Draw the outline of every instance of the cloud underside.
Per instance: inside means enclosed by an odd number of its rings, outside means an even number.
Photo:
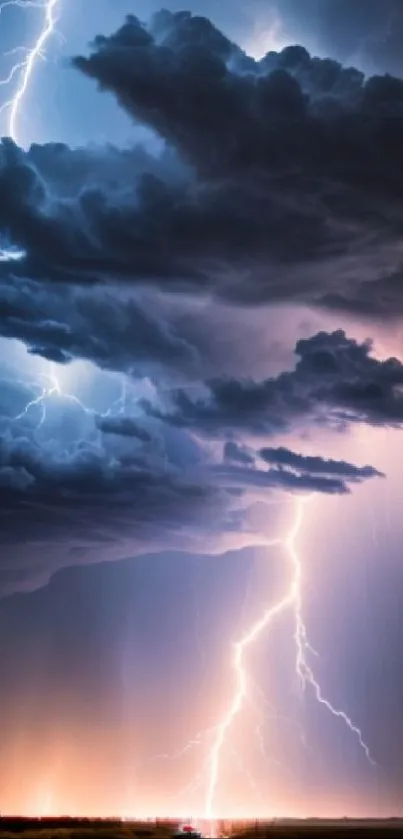
[[[248,506],[271,492],[345,494],[354,485],[381,475],[375,468],[304,455],[276,445],[275,437],[317,427],[346,428],[355,423],[400,427],[403,419],[403,367],[397,359],[376,360],[370,342],[358,343],[341,331],[320,333],[297,343],[295,368],[272,377],[254,378],[254,340],[238,348],[250,361],[250,379],[239,374],[211,377],[211,368],[220,370],[225,341],[217,337],[220,311],[285,303],[301,304],[368,318],[394,319],[402,316],[403,81],[387,76],[370,78],[328,59],[312,58],[303,47],[293,46],[255,62],[204,18],[162,11],[146,26],[131,15],[116,34],[96,37],[88,57],[74,58],[75,67],[112,94],[135,121],[149,126],[165,143],[158,157],[141,148],[70,149],[62,144],[33,145],[26,153],[7,138],[0,145],[0,336],[24,342],[30,354],[58,366],[85,359],[102,370],[153,381],[154,397],[137,399],[135,415],[92,414],[91,425],[67,441],[38,426],[31,415],[14,420],[37,392],[28,377],[17,383],[3,376],[0,400],[0,517],[5,551],[0,570],[0,589],[20,586],[30,575],[20,536],[35,559],[36,579],[47,578],[53,568],[83,557],[120,556],[155,548],[216,549],[227,542],[253,541],[248,522]],[[6,258],[10,248],[18,249],[21,258]],[[205,310],[204,322],[188,315]]]
[[[255,502],[266,500],[272,492],[304,495],[319,494],[347,494],[351,487],[381,474],[370,466],[358,467],[346,462],[304,457],[287,449],[249,450],[249,463],[239,463],[233,452],[220,450],[212,460],[199,441],[191,440],[192,454],[185,464],[180,461],[181,449],[188,437],[185,431],[171,433],[156,423],[145,431],[137,421],[130,426],[129,418],[106,422],[102,431],[102,418],[96,418],[93,437],[64,447],[63,452],[46,434],[22,432],[15,424],[0,439],[0,514],[3,550],[0,574],[0,590],[12,590],[45,582],[58,567],[78,562],[120,558],[146,551],[174,548],[214,552],[247,544],[264,543],[268,538],[251,526],[249,516]]]
[[[403,368],[397,360],[378,361],[371,356],[369,343],[359,344],[341,332],[321,333],[296,345],[298,360],[295,369],[261,382],[222,379],[198,384],[203,395],[196,399],[187,390],[170,388],[168,394],[155,390],[155,401],[136,399],[136,415],[88,414],[73,401],[65,426],[74,434],[70,442],[56,437],[50,416],[41,427],[32,409],[22,416],[16,412],[33,397],[32,384],[3,380],[0,449],[0,516],[8,585],[22,585],[9,581],[10,567],[16,574],[13,557],[23,541],[37,570],[35,580],[47,578],[55,567],[77,561],[122,557],[143,551],[171,548],[214,551],[268,539],[251,526],[250,514],[256,501],[266,501],[271,493],[343,495],[362,482],[382,475],[372,465],[358,466],[345,461],[303,455],[284,447],[258,445],[262,439],[326,423],[343,427],[353,422],[400,425],[402,419],[400,390],[403,379]]]

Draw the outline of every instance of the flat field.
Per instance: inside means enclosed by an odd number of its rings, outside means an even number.
[[[84,819],[59,819],[55,818],[33,819],[8,818],[2,817],[0,821],[0,839],[170,839],[174,834],[177,827],[177,822],[166,820],[158,820],[154,822]],[[339,821],[279,821],[263,823],[242,824],[223,822],[217,832],[232,839],[384,839],[397,839],[403,836],[403,820],[395,819],[380,821],[354,821],[346,819]]]
[[[265,824],[256,824],[238,831],[235,826],[231,835],[233,839],[265,839],[383,839],[403,837],[403,820],[395,819],[376,821],[372,820],[362,821],[345,819],[338,821],[323,821],[317,820],[295,821],[283,821],[269,822]]]

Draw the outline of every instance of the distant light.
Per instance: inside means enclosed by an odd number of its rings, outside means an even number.
[[[0,262],[16,262],[20,261],[26,257],[26,251],[21,249],[13,248],[0,248]]]
[[[259,61],[270,51],[280,52],[289,42],[284,33],[283,28],[283,22],[277,10],[272,10],[269,18],[259,21],[258,25],[255,24],[254,31],[244,46],[247,53],[258,61]]]

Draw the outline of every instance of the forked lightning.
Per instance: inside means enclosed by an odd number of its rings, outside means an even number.
[[[25,417],[35,408],[40,408],[41,416],[36,428],[39,428],[43,425],[47,417],[47,404],[50,399],[59,397],[76,404],[87,416],[95,418],[100,417],[104,418],[112,416],[120,416],[125,414],[127,399],[127,385],[126,380],[122,377],[121,384],[121,395],[113,401],[107,411],[100,413],[94,409],[87,406],[75,395],[67,391],[64,391],[56,373],[55,364],[50,363],[50,374],[39,374],[48,383],[42,386],[38,382],[34,382],[33,386],[39,388],[41,392],[35,397],[27,403],[20,413],[13,417],[14,422],[21,420]]]
[[[217,727],[217,733],[209,756],[207,786],[204,815],[207,820],[216,819],[215,804],[220,771],[220,761],[234,721],[242,710],[248,694],[248,680],[245,662],[245,655],[248,649],[275,620],[279,616],[288,609],[293,609],[295,621],[294,637],[296,648],[296,673],[303,687],[311,685],[316,700],[334,716],[341,719],[355,736],[367,759],[371,764],[375,764],[369,749],[363,738],[361,731],[344,711],[338,709],[325,697],[308,661],[308,654],[313,651],[307,639],[307,633],[302,612],[302,564],[297,550],[296,541],[303,522],[303,509],[309,499],[302,499],[297,502],[295,519],[289,534],[283,539],[271,544],[285,545],[290,560],[292,573],[289,590],[282,599],[266,610],[246,631],[242,638],[234,644],[234,651],[232,663],[235,679],[235,689],[227,710]]]
[[[43,52],[48,41],[55,29],[57,8],[60,0],[47,0],[43,2],[31,0],[6,0],[0,6],[0,14],[8,7],[12,6],[24,9],[35,8],[44,10],[44,22],[38,38],[31,48],[22,47],[17,49],[25,53],[25,57],[14,65],[6,79],[0,81],[1,86],[9,85],[17,74],[19,78],[19,83],[13,97],[6,101],[0,108],[0,114],[9,110],[8,131],[9,136],[16,142],[18,142],[17,123],[20,107],[28,87],[37,59],[43,56]]]

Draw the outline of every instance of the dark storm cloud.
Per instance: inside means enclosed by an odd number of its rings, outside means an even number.
[[[231,483],[252,489],[269,490],[277,490],[289,492],[336,494],[346,494],[350,491],[346,481],[339,478],[325,477],[304,472],[300,474],[282,469],[258,470],[239,466],[230,468],[220,467],[219,472],[222,479]],[[374,469],[373,476],[378,474]]]
[[[361,469],[350,464],[336,462],[327,469],[319,470],[316,463],[310,469],[309,460],[299,463],[299,456],[289,452],[289,457],[296,459],[289,470],[279,468],[262,471],[226,465],[216,467],[206,461],[203,469],[193,472],[197,480],[191,481],[192,470],[179,472],[171,465],[165,467],[161,459],[140,447],[136,450],[122,452],[87,441],[69,447],[63,452],[41,445],[33,438],[4,434],[0,437],[0,487],[8,492],[2,499],[2,510],[11,509],[23,500],[66,508],[73,507],[90,510],[95,503],[99,511],[112,503],[115,509],[135,505],[133,516],[138,525],[151,520],[156,524],[169,518],[173,506],[183,510],[183,521],[186,517],[186,511],[214,494],[211,477],[215,471],[243,486],[259,485],[269,488],[289,489],[312,488],[320,471],[330,477],[320,477],[315,491],[338,491],[332,488],[347,482],[379,476],[379,472],[369,467]],[[341,481],[333,483],[333,475],[338,475]]]
[[[376,306],[369,284],[400,266],[401,200],[402,171],[400,150],[403,137],[403,82],[389,77],[365,78],[358,70],[342,68],[336,61],[313,58],[301,47],[289,47],[279,54],[271,53],[259,63],[248,59],[205,19],[165,12],[157,15],[149,31],[132,16],[118,32],[108,38],[97,37],[91,57],[76,59],[76,66],[113,93],[132,116],[150,125],[196,167],[199,174],[198,188],[174,201],[167,198],[163,213],[159,215],[159,231],[165,243],[170,236],[169,260],[181,258],[199,284],[209,287],[213,278],[220,294],[247,301],[297,298],[326,303],[326,283],[330,294],[337,274],[339,300],[346,309],[354,293],[353,274],[358,270],[354,260],[361,259],[361,277],[354,280],[367,282],[367,294]],[[377,302],[380,312],[392,314],[394,303],[387,298]],[[304,262],[295,278],[290,268],[297,262]],[[341,266],[347,276],[345,288],[340,288]],[[322,266],[321,276],[315,275],[313,264]],[[374,267],[374,256],[381,263]]]
[[[3,508],[13,506],[15,492],[17,497],[22,493],[39,501],[67,507],[71,504],[91,505],[106,498],[109,504],[113,497],[115,506],[131,504],[136,497],[136,506],[142,497],[145,511],[149,506],[148,494],[153,495],[153,508],[151,515],[161,516],[163,506],[169,512],[169,497],[184,494],[180,505],[185,505],[185,496],[191,499],[204,497],[201,482],[194,486],[183,480],[174,468],[168,469],[154,456],[146,455],[142,449],[122,453],[87,441],[80,442],[62,452],[38,443],[34,438],[3,435],[0,441],[0,484],[8,489],[7,498],[3,499]]]
[[[241,303],[296,301],[364,314],[395,317],[403,312],[401,239],[403,220],[402,196],[403,82],[388,76],[365,79],[362,73],[327,59],[312,58],[303,47],[290,47],[256,62],[248,58],[204,18],[162,12],[148,29],[132,16],[112,37],[97,37],[90,58],[77,58],[74,64],[114,94],[129,113],[155,130],[171,149],[159,161],[140,151],[92,150],[70,152],[65,146],[34,147],[26,154],[9,142],[3,142],[0,157],[0,229],[28,253],[25,259],[12,265],[13,276],[72,283],[118,280],[170,290],[183,289]],[[2,273],[9,281],[10,265],[2,264]]]
[[[249,521],[249,509],[256,494],[264,501],[271,491],[293,492],[347,493],[351,484],[378,476],[377,470],[334,462],[322,472],[315,463],[288,452],[289,465],[258,466],[259,456],[241,443],[227,441],[223,460],[185,429],[176,430],[140,414],[137,400],[136,416],[88,414],[77,402],[47,401],[43,424],[38,424],[41,414],[32,410],[23,415],[23,409],[33,397],[28,382],[4,378],[0,387],[0,516],[2,539],[2,556],[0,564],[0,593],[45,584],[58,568],[77,563],[116,559],[146,551],[174,548],[219,552],[226,548],[259,542],[262,538]],[[248,451],[250,460],[240,458]]]
[[[218,466],[217,471],[222,479],[245,488],[266,490],[273,489],[289,492],[303,492],[333,494],[346,494],[350,492],[349,483],[359,483],[373,477],[384,477],[379,471],[370,466],[360,467],[344,461],[329,460],[318,456],[305,456],[283,447],[262,449],[254,456],[250,449],[230,441],[225,445],[224,454],[227,462]],[[258,467],[259,460],[262,460],[271,467],[266,470]]]
[[[0,508],[4,549],[1,572],[21,585],[48,578],[58,566],[103,557],[110,559],[162,547],[219,551],[227,536],[254,541],[246,519],[249,499],[272,491],[346,493],[351,485],[379,474],[372,468],[308,459],[289,451],[272,464],[246,447],[248,433],[274,434],[317,423],[402,423],[402,366],[392,358],[382,364],[371,357],[369,344],[358,345],[342,332],[322,333],[297,344],[296,369],[263,381],[240,380],[237,364],[233,378],[218,378],[229,342],[219,320],[226,303],[296,301],[369,313],[376,304],[384,314],[400,314],[400,288],[390,280],[400,260],[403,115],[403,83],[389,78],[365,81],[359,71],[342,69],[336,62],[313,60],[303,48],[292,48],[255,63],[202,18],[160,13],[149,30],[132,17],[113,37],[97,39],[90,59],[78,59],[75,64],[115,94],[129,113],[154,129],[167,144],[159,159],[140,149],[70,149],[63,145],[34,146],[26,153],[6,139],[0,149],[0,246],[16,245],[27,253],[23,260],[0,263],[0,336],[24,342],[30,353],[61,364],[84,358],[104,370],[151,378],[152,405],[137,395],[135,416],[81,412],[76,434],[71,415],[57,425],[51,414],[65,409],[50,406],[47,422],[35,427],[33,414],[14,421],[39,389],[28,382],[5,386],[0,428]],[[378,295],[385,274],[389,292]],[[200,439],[207,433],[213,438],[213,446]],[[210,368],[218,377],[207,382]]]
[[[378,98],[370,95],[376,80],[371,80],[368,88],[360,72],[343,68],[335,61],[315,59],[302,47],[288,47],[279,54],[270,52],[260,63],[247,58],[205,19],[185,13],[174,15],[166,11],[155,16],[150,32],[133,16],[127,18],[125,25],[110,37],[97,36],[90,58],[80,57],[74,60],[77,67],[116,95],[120,103],[133,117],[149,124],[199,169],[210,176],[237,175],[262,168],[267,174],[278,176],[286,166],[304,164],[307,176],[317,174],[320,162],[320,174],[337,174],[348,154],[353,153],[350,163],[360,163],[355,145],[360,141],[368,156],[371,133],[357,134],[357,110],[379,120],[382,105],[400,105],[399,85],[396,90],[378,80]],[[330,130],[340,128],[341,118],[345,132],[345,147],[337,150]],[[326,108],[318,111],[317,103],[325,98]],[[354,171],[344,173],[353,180]]]
[[[133,418],[128,416],[100,416],[96,418],[96,424],[98,429],[105,434],[111,434],[113,435],[138,439],[144,442],[149,442],[152,438],[148,431]]]
[[[226,441],[224,448],[224,460],[231,461],[244,464],[254,464],[254,458],[253,454],[249,448],[245,446],[240,445],[234,441]]]
[[[147,370],[168,369],[176,366],[182,368],[195,363],[197,352],[157,311],[157,305],[153,307],[131,297],[119,295],[116,290],[97,288],[91,290],[19,280],[12,283],[0,282],[0,333],[3,337],[17,339],[25,343],[33,354],[40,355],[48,360],[63,363],[79,358],[88,360],[102,368],[136,374]]]
[[[167,147],[163,148],[159,155],[149,153],[144,146],[138,145],[129,149],[116,148],[111,145],[92,145],[84,147],[72,148],[63,143],[48,143],[44,145],[32,144],[26,154],[26,163],[31,166],[46,183],[52,184],[52,188],[58,196],[75,197],[87,189],[98,188],[107,191],[109,195],[117,191],[124,194],[124,186],[130,174],[129,187],[146,171],[166,181],[175,183],[191,174],[174,150]]]
[[[264,448],[259,451],[259,455],[263,460],[269,464],[273,464],[281,468],[296,470],[302,473],[307,473],[311,476],[325,475],[326,476],[339,476],[346,479],[359,480],[380,475],[380,473],[371,466],[358,467],[343,461],[337,461],[316,456],[307,456],[295,453],[283,447],[278,448]]]
[[[298,454],[290,469],[272,468],[266,471],[226,464],[216,464],[205,457],[198,468],[179,469],[160,454],[156,446],[152,449],[143,447],[139,432],[137,446],[121,449],[88,439],[61,448],[46,439],[39,442],[35,435],[20,434],[14,425],[0,436],[0,489],[3,540],[7,543],[7,536],[14,542],[17,533],[12,514],[18,516],[26,538],[29,539],[29,527],[44,521],[41,514],[46,513],[50,532],[76,515],[85,518],[88,536],[96,529],[116,528],[124,513],[136,539],[141,535],[155,542],[159,533],[175,535],[175,528],[179,530],[185,525],[195,528],[207,513],[216,519],[218,507],[229,512],[232,494],[226,498],[226,483],[236,484],[243,492],[252,486],[290,491],[309,490],[320,492],[346,492],[348,482],[380,476],[374,468],[361,469],[345,463],[335,463],[321,474],[315,462],[312,469],[308,460],[300,463]]]
[[[365,71],[398,74],[403,74],[403,62],[401,48],[403,33],[403,13],[401,0],[319,0],[277,0],[276,7],[283,22],[285,31],[297,33],[302,40],[307,39],[308,43],[314,42],[321,51],[345,62],[357,62]]]
[[[112,442],[119,439],[117,435],[104,434],[101,440],[91,435],[70,444],[57,438],[46,427],[43,433],[27,424],[13,423],[0,435],[0,512],[2,539],[2,557],[0,565],[0,592],[45,584],[58,568],[79,563],[118,559],[141,552],[172,547],[200,546],[201,540],[213,549],[225,542],[225,533],[232,525],[229,519],[231,496],[208,480],[204,469],[193,469],[190,461],[185,469],[175,463],[175,451],[164,446],[160,435],[151,449],[139,439],[121,436],[122,445]],[[185,445],[187,435],[180,435]]]
[[[369,341],[361,343],[347,337],[342,330],[331,333],[319,333],[311,338],[298,341],[295,350],[297,361],[294,370],[260,382],[223,378],[207,382],[199,397],[195,398],[185,389],[178,389],[172,395],[173,409],[160,409],[144,401],[144,406],[150,415],[162,418],[175,425],[214,435],[225,435],[231,430],[262,434],[283,433],[306,422],[342,424],[362,422],[372,425],[399,426],[403,421],[403,365],[395,357],[380,361],[371,355],[371,345]]]

